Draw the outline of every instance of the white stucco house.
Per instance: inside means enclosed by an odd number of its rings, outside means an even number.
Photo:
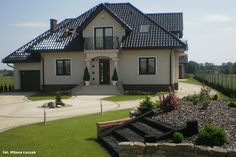
[[[94,7],[83,14],[75,18],[69,18],[59,23],[54,19],[50,19],[50,29],[23,46],[2,60],[3,63],[13,64],[14,68],[15,89],[25,91],[50,90],[57,90],[68,89],[84,83],[83,78],[84,69],[87,67],[90,75],[90,85],[97,85],[112,84],[111,80],[114,68],[116,68],[118,74],[119,82],[122,82],[124,90],[158,91],[163,90],[167,90],[169,85],[178,88],[179,66],[179,57],[185,55],[188,46],[186,41],[182,40],[183,32],[183,17],[182,13],[161,13],[145,14],[129,3],[103,3]]]

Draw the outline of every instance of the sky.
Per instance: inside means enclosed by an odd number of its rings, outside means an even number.
[[[184,34],[183,38],[188,40],[189,48],[188,52],[189,60],[193,60],[200,63],[208,62],[220,65],[224,62],[236,62],[236,8],[236,0],[125,0],[104,0],[106,1],[98,0],[0,0],[0,60],[16,50],[42,33],[49,29],[49,19],[54,18],[60,22],[66,18],[75,18],[99,3],[112,2],[110,3],[123,2],[129,2],[145,13],[183,12],[184,20]],[[0,63],[0,69],[8,68],[6,64]]]

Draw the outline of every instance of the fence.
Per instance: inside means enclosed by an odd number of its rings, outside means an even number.
[[[201,79],[206,81],[210,83],[217,84],[223,86],[225,88],[229,89],[236,90],[236,75],[232,75],[220,74],[197,74],[196,76]]]

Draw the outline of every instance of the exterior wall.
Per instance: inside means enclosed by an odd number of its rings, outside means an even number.
[[[83,31],[83,37],[87,38],[94,37],[94,28],[97,27],[101,27],[112,26],[113,28],[113,35],[115,38],[115,36],[119,37],[119,41],[121,42],[122,37],[125,36],[125,29],[121,26],[122,25],[118,22],[111,16],[105,11],[103,10],[89,23]]]
[[[15,90],[20,90],[21,88],[20,83],[21,85],[20,75],[20,71],[31,70],[40,70],[40,74],[41,78],[40,77],[41,83],[42,85],[42,78],[41,63],[14,63],[14,80],[15,84],[14,86]]]
[[[148,50],[125,50],[120,52],[118,64],[118,72],[119,80],[123,82],[123,84],[170,84],[170,51],[169,49],[157,50],[150,50],[146,49]],[[139,70],[139,66],[138,57],[156,57],[156,74],[154,75],[139,75],[138,70]]]
[[[147,157],[151,157],[155,156],[156,157],[235,157],[236,155],[236,150],[230,149],[225,149],[220,147],[216,147],[210,148],[212,147],[198,146],[194,145],[190,143],[182,143],[178,144],[170,143],[146,143],[146,144],[139,142],[122,142],[120,143],[119,144],[119,157],[139,157],[143,156]]]
[[[55,53],[42,53],[42,55],[44,59],[44,69],[45,85],[76,85],[80,84],[83,80],[83,75],[84,69],[86,65],[85,58],[85,54],[82,52],[57,52]],[[71,61],[71,75],[65,76],[57,76],[56,73],[56,59],[70,59]]]

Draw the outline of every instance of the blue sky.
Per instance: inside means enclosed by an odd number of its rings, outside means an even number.
[[[223,62],[236,62],[236,47],[235,49],[236,41],[236,0],[128,0],[124,1],[118,0],[108,0],[104,1],[100,0],[0,0],[0,18],[1,22],[0,27],[0,60],[20,47],[45,31],[49,28],[49,19],[52,18],[58,19],[59,22],[66,18],[76,17],[92,7],[102,2],[129,2],[131,3],[144,12],[148,13],[153,12],[183,12],[184,16],[184,38],[188,40],[189,46],[189,59],[199,62],[211,62],[219,65]],[[0,64],[0,69],[7,68],[5,64]]]

